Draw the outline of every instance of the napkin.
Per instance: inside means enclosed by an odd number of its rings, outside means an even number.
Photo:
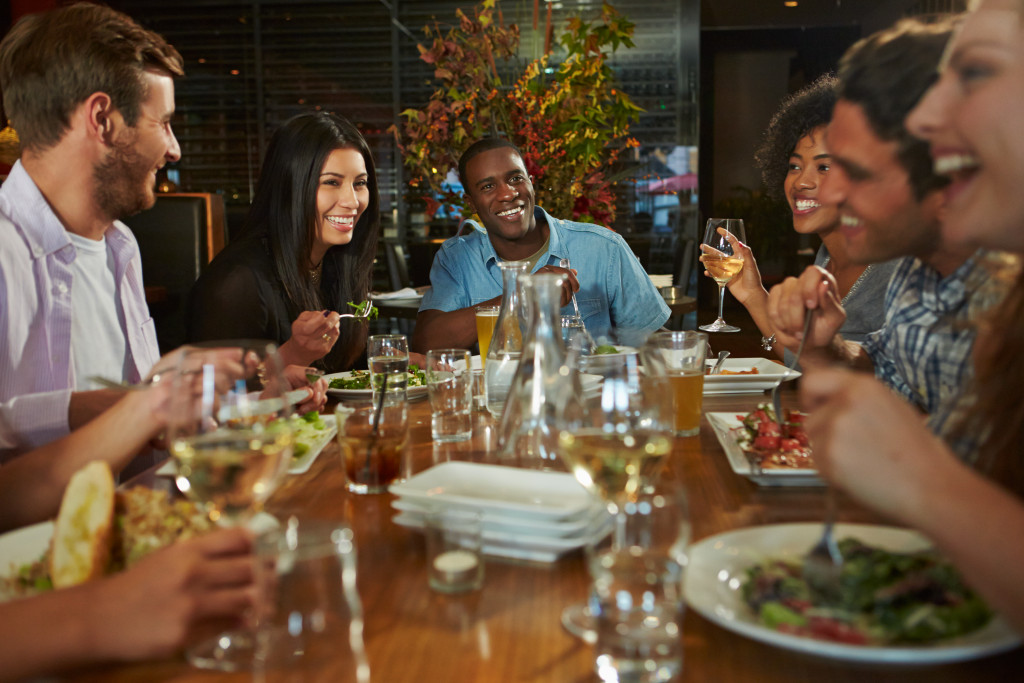
[[[422,294],[415,289],[410,287],[391,292],[375,293],[371,294],[371,300],[377,300],[405,299],[414,298],[421,298]]]

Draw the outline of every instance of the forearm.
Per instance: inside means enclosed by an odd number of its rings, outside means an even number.
[[[279,347],[278,352],[284,366],[292,365],[303,366],[308,366],[323,356],[323,353],[318,355],[302,348],[300,345],[290,339]]]
[[[936,475],[922,486],[921,503],[913,508],[909,522],[932,539],[938,548],[959,568],[968,582],[994,608],[1006,617],[1019,633],[1024,633],[1024,585],[1020,580],[1020,567],[1024,565],[1024,545],[1018,541],[1024,537],[1024,502],[949,456],[943,459],[943,467],[935,467]]]
[[[50,592],[34,597],[10,602],[0,605],[0,667],[0,681],[15,681],[68,669],[99,661],[103,655],[95,651],[91,643],[90,630],[106,628],[103,624],[90,625],[92,607],[88,594],[96,589],[94,584],[86,584],[78,587]]]
[[[111,407],[123,396],[122,392],[111,389],[98,390],[72,393],[68,408],[68,421],[69,429],[73,431],[88,423]]]
[[[751,317],[763,337],[770,338],[774,333],[774,329],[769,320],[767,306],[768,298],[768,292],[763,287],[741,302]],[[780,344],[775,344],[772,349],[771,353],[780,359],[784,356],[784,347]]]
[[[448,312],[430,309],[421,311],[418,315],[410,347],[411,351],[426,354],[430,349],[447,348],[468,348],[477,342],[476,313],[473,306]]]
[[[843,339],[840,334],[836,334],[824,350],[831,359],[842,364],[851,369],[864,372],[873,373],[875,368],[874,361],[860,344]]]
[[[106,460],[115,473],[123,469],[143,446],[161,430],[162,424],[155,414],[155,402],[160,397],[153,391],[128,393],[110,409],[70,435],[16,458],[0,469],[0,528],[9,529],[51,518],[57,513],[64,490],[72,474],[90,461]]]

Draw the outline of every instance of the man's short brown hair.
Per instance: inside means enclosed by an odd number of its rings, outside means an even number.
[[[142,28],[126,15],[106,7],[89,3],[80,3],[20,19],[0,43],[0,88],[5,112],[25,149],[42,149],[57,143],[68,129],[72,112],[93,93],[102,92],[107,94],[128,125],[134,126],[139,116],[140,104],[147,96],[143,73],[148,70],[180,77],[184,72],[181,55],[159,35]]]

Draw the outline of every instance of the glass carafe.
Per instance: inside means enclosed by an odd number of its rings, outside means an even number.
[[[499,445],[502,461],[507,464],[538,469],[564,469],[558,456],[558,433],[556,412],[579,403],[580,389],[579,379],[561,336],[560,305],[562,293],[562,277],[555,274],[535,274],[521,277],[521,288],[530,316],[520,361],[509,391],[499,430]]]
[[[523,347],[523,313],[518,284],[519,277],[527,272],[528,263],[524,261],[502,261],[497,264],[502,269],[503,285],[503,296],[490,345],[486,352],[485,375],[485,389],[488,410],[496,419],[501,417],[509,390],[520,359]]]

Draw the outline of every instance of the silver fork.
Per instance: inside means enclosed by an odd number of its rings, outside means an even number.
[[[805,315],[805,319],[803,329],[803,335],[794,358],[772,390],[772,403],[775,414],[775,421],[781,428],[784,424],[779,389],[783,382],[785,382],[798,364],[804,348],[808,335],[814,312],[814,309],[808,309]]]
[[[586,329],[582,316],[581,317],[575,293],[573,291],[571,298],[576,318],[580,321],[580,325],[584,333],[584,339],[592,339]],[[559,267],[570,269],[570,261],[567,257],[559,260]]]
[[[810,588],[827,600],[834,601],[839,598],[843,558],[833,533],[837,513],[836,494],[830,485],[826,490],[826,509],[823,532],[821,538],[808,552],[804,559],[802,575]]]

